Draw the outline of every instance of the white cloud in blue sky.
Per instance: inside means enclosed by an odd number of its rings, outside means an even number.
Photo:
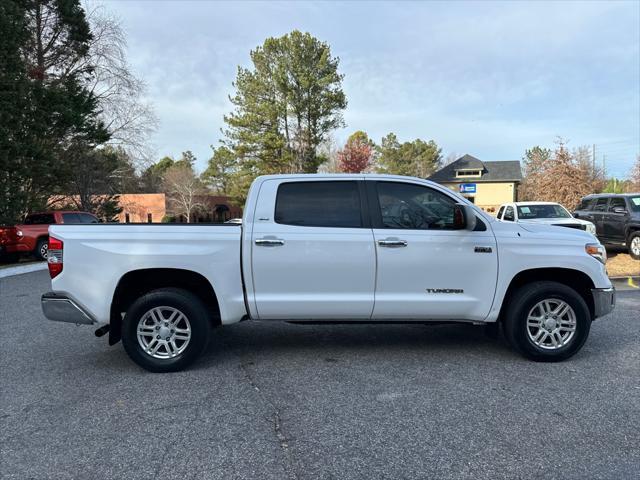
[[[349,104],[345,113],[347,128],[335,134],[342,141],[354,130],[364,130],[376,141],[389,132],[395,132],[401,140],[434,139],[446,153],[469,153],[483,160],[521,159],[525,149],[537,144],[551,146],[557,134],[567,139],[573,147],[595,144],[599,162],[605,154],[609,174],[625,177],[640,150],[640,1],[580,2],[369,2],[161,2],[139,1],[107,1],[105,7],[121,18],[128,37],[130,62],[138,75],[145,79],[161,125],[153,140],[158,155],[177,155],[190,148],[198,158],[198,168],[203,169],[210,154],[209,145],[219,143],[224,114],[232,110],[228,99],[238,65],[249,66],[249,52],[270,36],[280,36],[294,29],[307,31],[330,44],[333,54],[339,57]]]

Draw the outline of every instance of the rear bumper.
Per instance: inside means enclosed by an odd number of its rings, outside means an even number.
[[[41,300],[41,304],[43,312],[46,318],[53,321],[91,325],[98,323],[91,314],[82,309],[79,305],[67,296],[51,292],[49,292],[42,295]]]
[[[609,288],[597,289],[592,289],[592,293],[594,302],[594,319],[607,315],[614,309],[616,300],[615,289],[613,286]]]

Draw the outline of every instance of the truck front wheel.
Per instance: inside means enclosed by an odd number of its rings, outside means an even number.
[[[583,298],[573,289],[563,284],[549,281],[539,281],[522,286],[514,293],[506,310],[504,321],[505,336],[510,345],[530,360],[551,362],[564,360],[572,356],[582,348],[589,334],[591,322],[591,315]]]
[[[170,372],[182,370],[195,361],[205,349],[208,343],[211,329],[206,308],[198,297],[185,290],[174,288],[163,288],[147,293],[135,301],[127,311],[122,326],[122,339],[125,350],[132,360],[140,366],[151,372]]]

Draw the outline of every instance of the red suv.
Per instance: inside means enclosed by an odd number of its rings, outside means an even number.
[[[47,212],[34,213],[26,216],[23,224],[7,227],[0,226],[0,254],[9,257],[16,257],[20,254],[24,253],[28,254],[33,253],[38,259],[43,260],[47,259],[48,243],[48,227],[52,224],[75,224],[98,223],[98,218],[90,213],[78,211],[53,211]]]

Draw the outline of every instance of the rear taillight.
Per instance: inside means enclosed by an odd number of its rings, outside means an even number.
[[[49,272],[52,279],[62,272],[63,268],[63,242],[56,238],[49,236],[47,258]]]

